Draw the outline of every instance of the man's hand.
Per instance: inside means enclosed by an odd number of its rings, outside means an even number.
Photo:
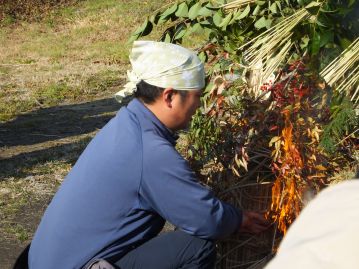
[[[263,214],[257,212],[251,211],[243,211],[243,217],[241,226],[239,230],[239,232],[244,233],[258,234],[258,233],[262,232],[267,229],[268,229],[271,223],[267,220],[265,218]]]

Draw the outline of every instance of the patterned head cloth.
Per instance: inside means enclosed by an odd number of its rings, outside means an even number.
[[[149,41],[135,41],[130,56],[130,61],[132,65],[132,70],[127,72],[128,78],[128,82],[121,91],[115,94],[116,99],[121,102],[124,97],[131,95],[136,91],[136,85],[142,80],[149,84],[159,87],[164,88],[170,87],[177,90],[194,90],[203,89],[205,85],[205,77],[204,66],[203,64],[194,52],[180,46],[169,43]]]

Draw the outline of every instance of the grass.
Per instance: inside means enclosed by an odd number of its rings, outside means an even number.
[[[24,242],[29,239],[30,235],[29,236],[29,231],[21,225],[19,224],[10,224],[6,226],[4,230],[5,230],[5,232],[9,234],[13,234],[16,238],[22,242]]]
[[[166,1],[141,1],[90,0],[80,2],[76,5],[57,9],[41,20],[36,22],[17,22],[1,28],[0,35],[0,87],[1,94],[0,99],[0,121],[12,120],[17,115],[44,106],[52,106],[64,102],[77,102],[88,98],[84,89],[89,81],[103,81],[97,85],[107,85],[109,80],[113,82],[115,74],[119,80],[113,84],[119,84],[128,65],[128,54],[131,44],[126,44],[131,32],[142,22],[143,18],[162,5]],[[90,99],[94,97],[97,88],[99,95],[103,95],[103,86],[92,87]],[[7,90],[10,86],[17,89],[9,95]],[[112,88],[108,95],[115,93],[118,89]]]
[[[28,203],[29,199],[29,192],[23,189],[25,184],[21,181],[13,179],[6,182],[0,182],[0,232],[4,233],[8,236],[14,237],[21,241],[26,241],[29,237],[27,230],[20,224],[13,221],[13,219],[18,213],[21,208]]]
[[[86,76],[79,74],[71,74],[65,73],[62,79],[46,82],[40,80],[26,83],[26,88],[21,88],[15,82],[3,84],[0,94],[0,121],[4,122],[12,119],[21,113],[25,113],[35,109],[58,105],[64,102],[71,103],[94,99],[108,95],[109,97],[115,92],[119,90],[119,86],[122,84],[124,79],[119,69],[103,69],[93,73],[89,72]],[[61,66],[57,65],[53,69],[62,70]]]

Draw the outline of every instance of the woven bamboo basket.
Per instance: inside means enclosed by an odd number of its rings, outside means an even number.
[[[278,240],[276,237],[275,227],[271,227],[265,232],[258,235],[236,235],[223,241],[219,241],[218,244],[216,269],[228,269],[232,268],[241,269],[262,269],[272,257],[272,251]],[[245,210],[251,210],[264,212],[270,207],[271,201],[271,191],[272,183],[266,182],[268,183],[251,183],[233,188],[220,195],[221,199]]]

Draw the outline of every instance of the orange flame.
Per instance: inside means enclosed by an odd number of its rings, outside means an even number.
[[[278,175],[272,188],[271,218],[278,223],[278,229],[285,234],[289,225],[290,225],[299,213],[301,206],[301,192],[296,181],[296,177],[298,177],[298,173],[303,167],[303,161],[296,145],[293,141],[293,127],[289,120],[289,113],[285,113],[285,127],[282,131],[281,137],[283,154],[279,163],[278,170]]]

